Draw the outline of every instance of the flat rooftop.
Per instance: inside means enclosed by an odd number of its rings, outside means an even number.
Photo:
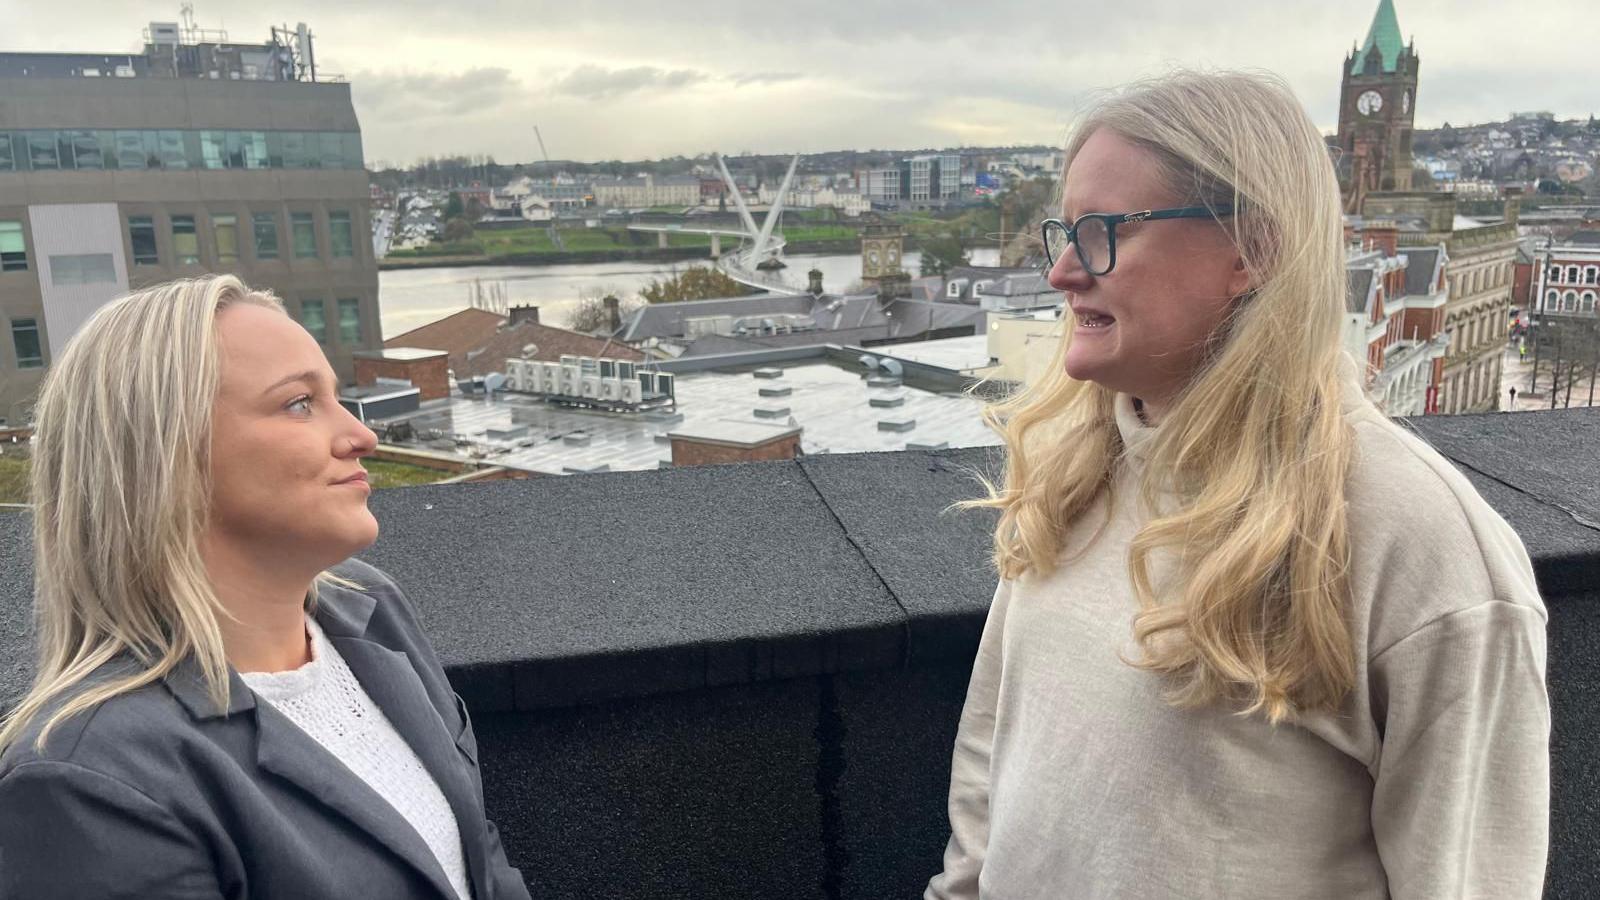
[[[369,423],[375,427],[408,420],[419,435],[411,445],[487,458],[498,465],[544,474],[567,474],[573,471],[633,471],[655,469],[671,458],[670,433],[722,429],[732,422],[787,426],[791,417],[802,430],[801,447],[806,455],[905,450],[908,444],[971,447],[996,445],[1001,441],[981,420],[983,400],[958,393],[937,393],[908,386],[872,386],[859,374],[822,361],[784,366],[781,378],[756,378],[751,369],[680,374],[676,381],[677,415],[604,413],[560,407],[528,394],[502,393],[492,399],[458,396],[424,403],[419,411]],[[507,432],[525,426],[527,431],[511,438],[489,438],[487,431]],[[882,421],[915,423],[905,430],[880,430]],[[787,395],[772,396],[771,390],[787,388]],[[873,406],[873,400],[894,405]]]
[[[991,365],[986,332],[974,335],[868,348],[868,352],[881,358],[890,358],[932,366],[966,374],[972,374]]]

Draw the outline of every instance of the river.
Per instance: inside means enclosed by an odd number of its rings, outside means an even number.
[[[535,266],[482,266],[389,270],[379,272],[382,333],[386,339],[429,323],[468,306],[474,281],[481,282],[486,290],[498,284],[509,306],[533,305],[541,308],[541,322],[561,326],[580,297],[610,294],[630,298],[650,282],[692,265],[711,265],[710,259],[671,262],[624,262]],[[821,269],[825,290],[841,291],[861,279],[860,254],[819,255],[797,254],[787,256],[786,281],[803,290],[809,269]],[[980,247],[969,252],[974,265],[997,265],[998,249]],[[918,272],[921,253],[913,251],[903,256],[907,271]]]

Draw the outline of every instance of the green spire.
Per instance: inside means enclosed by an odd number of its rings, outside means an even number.
[[[1404,46],[1392,0],[1381,0],[1364,43],[1353,59],[1351,75],[1358,75],[1364,70],[1368,54],[1376,51],[1379,55],[1382,71],[1391,74],[1396,71],[1399,58]]]

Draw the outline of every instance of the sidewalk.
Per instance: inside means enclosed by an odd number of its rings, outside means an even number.
[[[1521,362],[1515,345],[1507,349],[1503,367],[1498,408],[1505,410],[1509,399],[1509,389],[1515,387],[1517,391],[1514,411],[1526,411],[1547,410],[1551,408],[1550,390],[1552,378],[1548,364],[1540,374],[1537,394],[1529,394],[1529,384],[1534,370],[1533,355],[1531,348],[1526,362]],[[1587,406],[1590,393],[1588,379],[1573,384],[1570,395],[1570,406],[1575,407]],[[1567,400],[1567,393],[1563,384],[1561,394],[1555,398],[1555,408],[1563,408]],[[1596,384],[1596,405],[1600,407],[1600,384]]]

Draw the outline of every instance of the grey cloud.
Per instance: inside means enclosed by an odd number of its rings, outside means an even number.
[[[352,96],[355,103],[364,110],[378,113],[413,114],[448,113],[454,115],[477,112],[497,106],[520,90],[520,83],[504,68],[472,68],[456,74],[420,72],[385,73],[381,72],[357,72],[352,77]]]
[[[704,81],[709,77],[705,73],[690,69],[666,70],[651,66],[641,66],[622,69],[610,69],[590,63],[577,67],[555,83],[554,88],[559,93],[590,99],[599,99],[653,88],[676,89]]]

